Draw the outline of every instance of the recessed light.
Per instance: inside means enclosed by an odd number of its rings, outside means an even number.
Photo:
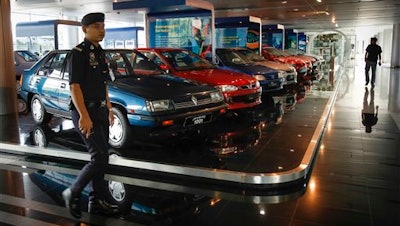
[[[296,12],[300,10],[298,8],[294,8],[296,9],[294,9],[292,10]]]
[[[287,1],[282,1],[282,4],[287,4]]]

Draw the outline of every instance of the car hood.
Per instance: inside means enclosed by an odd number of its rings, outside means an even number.
[[[274,60],[278,62],[290,64],[300,64],[305,65],[305,62],[302,60],[298,58],[290,56],[286,56],[288,57],[274,57]]]
[[[194,80],[202,83],[206,83],[213,86],[222,85],[247,85],[251,82],[256,82],[256,80],[250,77],[246,74],[241,73],[227,70],[219,69],[199,69],[201,70],[181,71],[173,72],[178,76]]]
[[[180,78],[175,77],[170,75],[157,75],[155,76],[141,76],[124,78],[120,78],[114,81],[115,82],[110,82],[110,86],[115,89],[119,89],[128,92],[132,93],[152,99],[164,99],[172,97],[187,95],[189,93],[194,93],[212,91],[217,91],[214,87],[203,84],[199,84],[192,81]]]
[[[277,73],[279,72],[271,68],[260,65],[252,64],[243,64],[245,65],[240,65],[230,66],[227,68],[231,68],[235,70],[238,70],[244,73],[252,75],[261,74],[266,74]]]
[[[274,62],[275,61],[270,61],[264,60],[266,61],[260,61],[255,63],[265,66],[267,66],[267,67],[275,69],[275,70],[288,71],[292,69],[292,66],[288,64],[284,63]]]

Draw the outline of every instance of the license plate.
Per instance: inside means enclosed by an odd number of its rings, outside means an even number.
[[[190,117],[186,118],[184,124],[185,128],[187,126],[191,126],[205,123],[210,122],[212,118],[212,115],[210,114],[205,114],[207,115],[202,115]]]
[[[270,87],[274,87],[278,85],[277,84],[276,82],[272,82],[271,83],[270,82],[268,86]]]

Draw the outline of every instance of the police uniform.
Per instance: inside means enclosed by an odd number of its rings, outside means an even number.
[[[76,180],[69,189],[69,196],[63,192],[63,196],[72,215],[79,218],[80,216],[79,202],[78,200],[83,189],[91,182],[91,190],[89,200],[89,213],[90,211],[90,204],[98,201],[102,202],[105,198],[106,187],[105,186],[104,176],[108,165],[108,152],[109,146],[108,142],[109,132],[109,110],[106,104],[107,81],[109,75],[108,66],[105,59],[105,53],[102,47],[93,45],[89,40],[85,39],[84,41],[72,49],[69,56],[69,84],[79,84],[83,95],[84,102],[93,126],[89,138],[79,130],[79,122],[80,116],[75,106],[71,103],[71,109],[72,119],[76,130],[82,138],[91,156],[90,161],[82,169]],[[104,21],[104,14],[100,13],[93,13],[85,16],[82,20],[82,25],[88,25],[95,22]],[[108,213],[109,203],[105,206],[100,206]],[[74,205],[72,208],[70,202],[75,201]]]

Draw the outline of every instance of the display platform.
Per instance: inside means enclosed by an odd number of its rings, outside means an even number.
[[[335,92],[312,89],[307,91],[305,97],[290,110],[279,116],[280,108],[275,104],[275,108],[261,106],[241,114],[222,117],[208,129],[206,133],[190,134],[174,139],[168,139],[163,145],[155,145],[150,142],[146,144],[136,144],[127,149],[113,151],[116,157],[110,158],[111,170],[118,172],[127,172],[131,175],[149,175],[160,181],[170,177],[179,178],[181,182],[187,180],[194,181],[198,180],[202,183],[215,184],[223,183],[243,187],[266,188],[304,180],[311,168],[311,164],[333,103],[335,98]],[[78,169],[90,156],[85,152],[73,130],[64,126],[58,129],[34,126],[28,115],[20,118],[20,123],[24,129],[31,128],[30,136],[37,132],[37,128],[43,130],[49,146],[44,148],[25,145],[1,144],[2,151],[20,154],[39,160],[46,158],[62,159],[62,162],[78,160]],[[29,137],[26,133],[24,137]]]

